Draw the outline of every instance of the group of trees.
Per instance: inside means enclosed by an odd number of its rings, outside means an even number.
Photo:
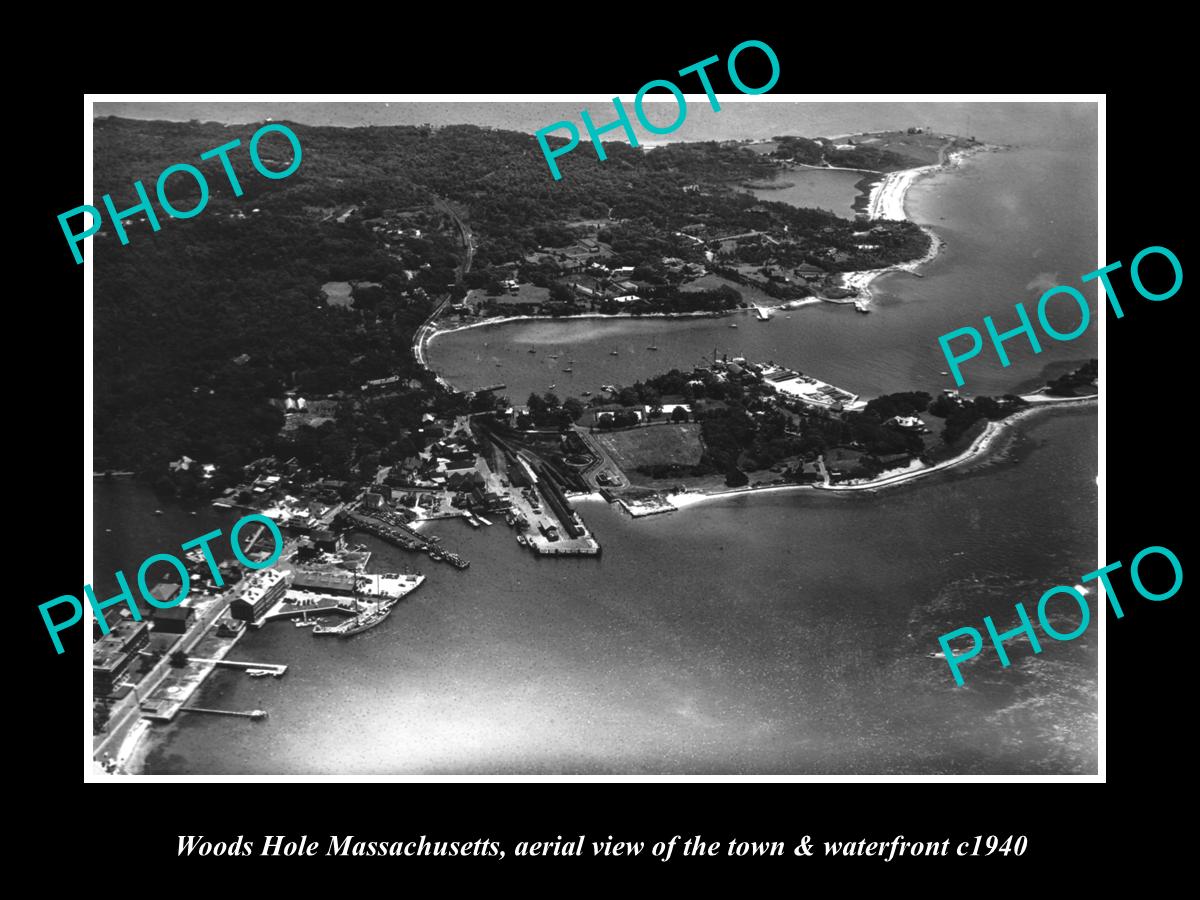
[[[95,181],[124,204],[132,184],[182,160],[193,161],[206,174],[211,196],[203,212],[188,221],[163,217],[160,232],[134,221],[126,247],[105,231],[92,238],[95,257],[95,455],[100,466],[162,472],[166,463],[185,454],[229,472],[270,452],[288,453],[333,476],[350,477],[398,453],[423,409],[467,406],[434,386],[409,353],[412,336],[442,295],[459,296],[468,285],[455,283],[462,252],[456,226],[443,210],[448,202],[464,211],[476,240],[475,264],[482,269],[520,257],[539,246],[562,246],[576,237],[565,224],[585,217],[620,220],[606,232],[618,256],[656,286],[648,308],[677,311],[733,308],[742,300],[734,289],[685,293],[654,268],[662,255],[697,259],[697,245],[675,234],[684,226],[703,222],[712,233],[786,229],[808,249],[781,252],[810,255],[814,248],[852,246],[854,224],[828,213],[759,200],[726,186],[774,172],[776,163],[746,149],[714,143],[673,145],[648,153],[615,142],[605,163],[583,148],[558,160],[565,177],[554,183],[531,135],[466,126],[348,129],[290,124],[304,147],[303,165],[285,180],[268,180],[253,170],[244,154],[232,157],[243,193],[236,198],[218,160],[198,161],[199,153],[239,137],[246,148],[255,126],[100,119],[95,122]],[[390,404],[346,403],[333,423],[280,435],[284,415],[268,403],[292,387],[308,397],[339,393],[357,398],[361,382],[393,375],[425,381]],[[378,225],[396,210],[416,213],[423,234],[389,235]],[[330,307],[320,290],[329,281],[357,282],[352,308]],[[563,423],[576,414],[567,404],[547,404],[530,418]],[[900,231],[882,240],[889,252],[909,252],[916,237]],[[172,199],[187,209],[187,188],[172,181]],[[467,283],[497,287],[494,271]],[[737,393],[707,384],[701,394]],[[262,145],[268,158],[274,150],[273,137]],[[172,489],[193,490],[187,477]],[[552,300],[568,303],[561,287]],[[332,213],[354,206],[349,218]]]
[[[1016,395],[1005,395],[1000,399],[984,396],[969,400],[942,394],[929,407],[930,413],[946,419],[942,437],[945,444],[952,445],[974,424],[983,419],[995,420],[1004,418],[1029,404]]]
[[[1098,360],[1092,359],[1079,368],[1069,373],[1063,375],[1049,382],[1046,392],[1051,395],[1068,397],[1083,394],[1093,393],[1098,376]]]
[[[535,427],[565,427],[571,425],[581,417],[585,410],[583,403],[577,398],[571,397],[562,402],[555,393],[547,392],[541,395],[531,393],[527,401],[527,413],[518,419],[518,427],[524,428]]]

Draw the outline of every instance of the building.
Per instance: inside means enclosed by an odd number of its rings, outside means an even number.
[[[352,593],[354,588],[354,573],[343,570],[317,570],[295,569],[292,574],[292,588],[300,590],[306,590],[335,593]]]
[[[311,534],[311,538],[316,547],[319,551],[332,553],[337,551],[338,547],[338,538],[334,533],[325,529],[315,531]]]
[[[230,603],[230,615],[243,621],[254,621],[260,618],[283,596],[287,589],[287,578],[273,568],[248,575],[240,587],[240,595]]]
[[[93,644],[93,665],[94,693],[100,695],[111,694],[122,676],[136,658],[138,651],[150,641],[150,630],[147,622],[122,619],[111,627],[109,632]]]
[[[154,630],[159,633],[184,634],[190,626],[194,615],[194,608],[187,606],[177,605],[165,609],[157,608],[153,611],[153,620]]]

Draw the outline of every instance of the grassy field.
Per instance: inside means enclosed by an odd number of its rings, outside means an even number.
[[[737,283],[714,273],[709,273],[681,287],[682,292],[692,292],[716,289],[723,286],[727,286],[736,290],[741,294],[743,301],[766,305],[775,305],[781,302],[777,299],[773,298],[758,287]]]
[[[694,465],[699,462],[702,452],[700,437],[700,425],[693,423],[657,425],[607,433],[597,432],[591,436],[599,442],[631,479],[637,479],[636,469],[640,465],[665,464]]]

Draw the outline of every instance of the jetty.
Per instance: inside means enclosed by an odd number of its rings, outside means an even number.
[[[279,664],[256,662],[237,661],[233,660],[201,657],[188,657],[189,662],[210,664],[216,667],[226,667],[246,670],[255,669],[267,671],[276,677],[280,677],[286,673],[288,668],[287,664]]]
[[[265,718],[269,715],[266,710],[258,709],[246,711],[229,710],[195,707],[184,707],[180,711],[185,712],[226,716],[243,717],[257,720]]]

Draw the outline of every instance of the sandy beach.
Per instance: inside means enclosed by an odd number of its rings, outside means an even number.
[[[668,495],[667,501],[678,509],[684,509],[704,502],[742,494],[756,495],[786,491],[804,490],[843,493],[862,491],[873,491],[901,484],[961,465],[987,453],[1002,434],[1013,425],[1040,410],[1054,407],[1096,402],[1098,395],[1070,398],[1049,398],[1039,395],[1028,395],[1036,405],[1018,412],[1002,420],[988,422],[983,430],[963,452],[954,457],[931,466],[918,465],[883,473],[878,477],[869,481],[843,483],[838,485],[794,484],[759,488],[747,487],[722,491],[696,492]]]
[[[967,151],[957,151],[949,154],[945,162],[889,173],[871,189],[866,215],[871,220],[906,220],[905,201],[908,192],[918,177],[957,166],[967,155]],[[840,277],[842,287],[856,292],[862,302],[869,303],[871,299],[870,285],[873,280],[889,272],[902,271],[914,272],[920,267],[938,255],[945,244],[931,228],[919,226],[929,237],[931,242],[929,250],[919,259],[882,268],[843,273]]]

